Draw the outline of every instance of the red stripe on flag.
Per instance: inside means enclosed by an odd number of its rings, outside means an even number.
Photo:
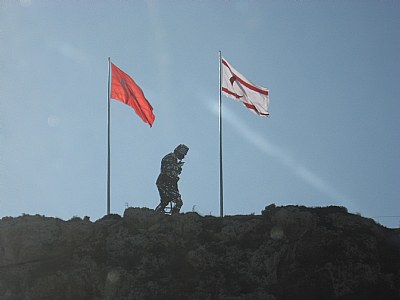
[[[231,91],[224,87],[222,87],[222,91],[233,96],[238,99],[240,99],[242,97],[244,96],[239,96],[239,95]]]
[[[266,116],[270,114],[269,113],[265,114],[267,113],[262,113],[257,110],[255,106],[244,102],[241,102],[248,108],[254,110],[257,114]]]
[[[222,63],[230,70],[233,75],[235,75],[236,79],[242,84],[248,88],[262,94],[267,95],[269,94],[269,92],[261,89],[256,86],[250,84],[242,79],[236,74],[233,72],[227,62],[223,59],[222,58]]]

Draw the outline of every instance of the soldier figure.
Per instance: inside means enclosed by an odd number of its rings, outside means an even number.
[[[164,212],[165,207],[171,202],[175,204],[172,209],[171,214],[179,213],[180,210],[183,204],[178,188],[179,176],[182,170],[182,167],[184,163],[182,160],[188,152],[189,148],[183,144],[179,144],[174,150],[174,152],[168,154],[162,159],[161,164],[161,170],[160,174],[157,179],[156,183],[160,196],[160,204],[154,209],[158,212]]]

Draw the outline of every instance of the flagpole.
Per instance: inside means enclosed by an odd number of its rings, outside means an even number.
[[[221,51],[219,51],[219,151],[220,177],[220,217],[223,217],[224,213],[223,212],[223,173],[222,154],[223,154],[222,147],[222,113],[221,92],[221,81],[222,77],[221,70]]]
[[[109,56],[108,59],[108,83],[107,110],[107,124],[108,136],[107,163],[107,215],[111,214],[110,213],[110,96],[111,66],[111,61]]]

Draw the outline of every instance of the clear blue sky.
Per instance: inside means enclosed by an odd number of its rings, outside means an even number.
[[[106,214],[107,103],[107,58],[132,77],[142,88],[157,115],[153,128],[142,122],[131,108],[115,100],[111,104],[111,211],[122,215],[126,205],[153,208],[160,202],[155,182],[159,172],[161,158],[181,142],[190,146],[180,183],[184,203],[183,212],[194,210],[204,215],[219,215],[218,80],[218,50],[239,71],[254,83],[270,89],[270,118],[259,117],[234,100],[223,97],[223,125],[225,214],[258,214],[268,204],[313,206],[344,205],[351,211],[367,217],[400,216],[400,121],[400,1],[98,1],[0,0],[0,217],[38,214],[66,219],[88,215],[94,221]],[[400,217],[376,219],[388,227],[399,227]]]

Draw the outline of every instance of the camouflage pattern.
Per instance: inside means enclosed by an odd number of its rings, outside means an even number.
[[[161,164],[161,170],[160,174],[157,179],[156,183],[160,196],[160,204],[156,207],[156,211],[164,212],[165,207],[171,202],[175,204],[171,212],[172,213],[178,213],[183,204],[178,188],[179,175],[180,175],[182,170],[183,162],[179,160],[175,152],[175,151],[168,154],[162,159]]]
[[[169,153],[162,159],[161,164],[161,174],[159,175],[164,175],[172,180],[177,181],[179,180],[179,176],[182,170],[182,165],[183,163],[178,161],[178,159],[175,154],[176,153]]]

